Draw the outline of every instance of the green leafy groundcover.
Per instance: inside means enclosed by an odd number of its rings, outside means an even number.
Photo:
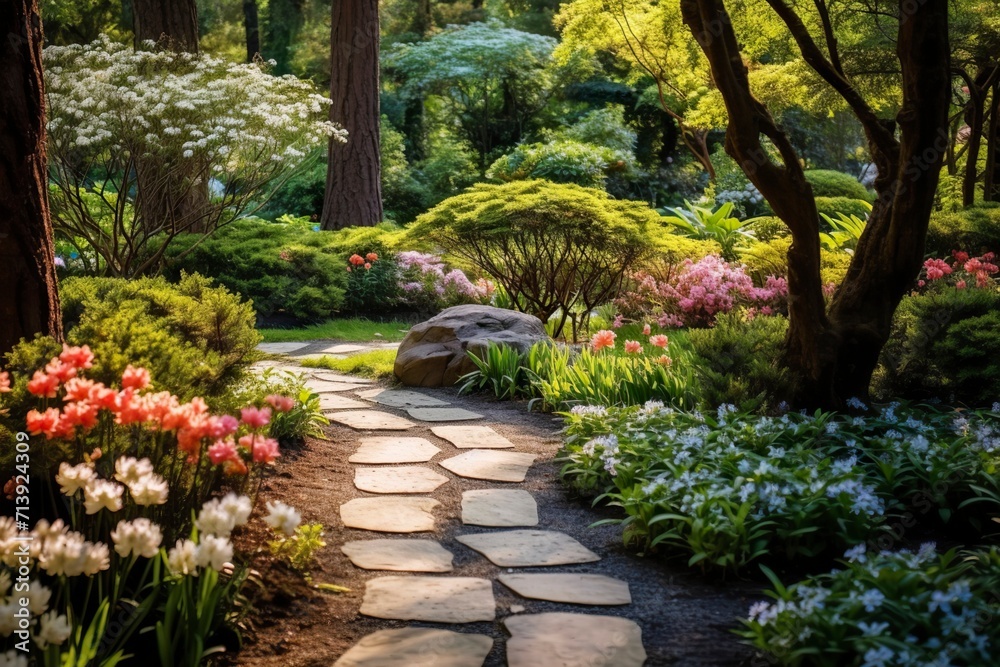
[[[738,571],[752,561],[765,558],[822,556],[883,536],[890,519],[902,516],[923,524],[961,523],[981,533],[990,517],[1000,515],[1000,416],[996,412],[958,413],[892,404],[878,410],[853,400],[862,417],[820,412],[810,415],[789,413],[777,418],[742,414],[724,404],[715,415],[680,411],[656,402],[630,408],[577,407],[567,414],[564,477],[579,490],[624,508],[625,540],[650,547],[667,546],[689,556],[689,564],[704,569]]]

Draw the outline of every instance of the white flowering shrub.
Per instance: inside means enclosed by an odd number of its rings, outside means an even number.
[[[209,654],[247,576],[247,567],[235,565],[232,531],[248,522],[254,506],[250,497],[234,492],[210,498],[224,475],[233,489],[254,488],[262,469],[281,455],[268,427],[273,414],[294,410],[297,400],[276,394],[242,409],[239,416],[210,413],[201,397],[183,403],[168,391],[153,391],[149,371],[128,365],[117,388],[87,378],[95,360],[88,346],[67,347],[30,378],[0,371],[0,414],[6,414],[9,395],[27,392],[38,399],[39,408],[28,411],[22,428],[36,438],[36,444],[17,438],[14,476],[4,492],[35,501],[20,516],[0,518],[0,653],[21,646],[30,649],[34,663],[48,667],[112,667],[133,656],[136,642],[154,645],[161,665],[200,665]],[[280,525],[283,531],[295,530],[300,517],[290,510]]]
[[[896,667],[963,665],[995,665],[1000,663],[1000,600],[996,597],[1000,581],[1000,552],[996,549],[967,553],[936,553],[934,544],[928,542],[917,551],[879,552],[869,553],[863,545],[846,552],[842,568],[785,588],[769,573],[776,588],[768,593],[775,601],[754,603],[739,634],[767,655],[767,664],[833,666]]]
[[[778,418],[740,414],[724,404],[715,415],[681,412],[651,401],[641,408],[579,407],[568,415],[565,476],[579,491],[603,495],[625,509],[626,540],[666,546],[690,555],[689,564],[706,569],[737,570],[754,560],[769,557],[812,557],[867,540],[883,549],[904,538],[899,531],[916,526],[962,521],[981,528],[989,518],[1000,513],[1000,422],[995,414],[977,413],[956,419],[953,413],[911,410],[893,403],[868,417],[818,413],[814,415],[791,413]],[[856,409],[869,408],[856,400]]]
[[[56,234],[77,246],[81,260],[88,271],[129,276],[155,268],[172,236],[187,231],[211,231],[262,206],[271,192],[288,178],[314,148],[326,144],[331,136],[346,141],[346,133],[327,121],[330,100],[316,93],[312,84],[290,76],[272,77],[263,63],[237,64],[203,54],[178,53],[153,46],[139,51],[104,37],[90,44],[46,48],[44,55],[48,109],[49,155],[54,184],[52,200]],[[208,183],[209,201],[194,207],[182,206]]]

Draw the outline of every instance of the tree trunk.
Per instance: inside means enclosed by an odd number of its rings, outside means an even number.
[[[269,0],[267,7],[267,18],[264,43],[264,53],[266,58],[276,60],[274,74],[283,75],[291,73],[292,48],[304,24],[303,9],[305,0]]]
[[[165,174],[161,165],[153,161],[137,160],[137,185],[140,192],[145,190],[146,196],[139,196],[139,214],[148,228],[169,230],[174,233],[183,232],[207,233],[209,190],[204,165],[195,164],[185,173]],[[197,6],[195,0],[133,0],[133,27],[136,50],[142,48],[143,42],[150,40],[165,48],[180,52],[199,53],[199,40]]]
[[[244,19],[247,53],[247,62],[252,62],[260,53],[259,20],[258,6],[256,0],[244,0],[243,5]]]
[[[372,226],[381,222],[383,214],[380,177],[379,36],[378,0],[333,0],[331,17],[331,121],[348,130],[347,145],[331,140],[329,149],[328,174],[322,218],[322,229],[338,229],[350,226]]]
[[[165,41],[167,46],[175,51],[197,53],[199,49],[198,41],[199,37],[197,11],[195,0],[133,0],[133,28],[136,46],[140,46],[142,41],[149,40],[156,42]]]
[[[950,88],[947,0],[926,0],[915,8],[901,5],[897,47],[902,76],[903,104],[897,118],[902,138],[895,140],[895,123],[878,118],[841,69],[835,47],[827,40],[830,59],[821,51],[794,10],[782,0],[766,0],[790,30],[807,64],[843,97],[865,129],[870,152],[878,168],[877,199],[846,276],[827,314],[819,274],[818,217],[812,192],[803,175],[796,152],[763,105],[752,96],[738,42],[722,0],[681,0],[682,16],[705,53],[729,114],[726,148],[793,233],[789,257],[789,329],[786,344],[786,362],[798,381],[796,403],[809,407],[838,407],[851,396],[866,397],[879,354],[887,339],[894,311],[920,271],[927,228],[942,160],[948,144],[947,122]],[[775,164],[761,145],[760,135],[768,137],[779,153],[781,164]]]
[[[0,354],[6,353],[20,340],[40,333],[61,339],[62,332],[53,243],[53,235],[48,205],[44,87],[42,68],[42,29],[36,0],[16,0],[0,4],[0,34],[7,35],[0,47],[4,66],[0,71],[4,100],[0,108],[0,287]]]
[[[1000,173],[1000,80],[993,84],[989,124],[987,135],[987,147],[986,166],[984,180],[984,201],[1000,201],[1000,182],[996,179]]]
[[[991,69],[983,68],[979,73],[974,81],[968,81],[968,86],[970,98],[965,113],[965,121],[970,130],[966,154],[966,163],[962,189],[963,201],[963,206],[968,207],[973,206],[975,199],[975,188],[979,178],[978,165],[979,154],[981,149],[985,120],[985,99],[989,89],[988,82],[992,75]]]

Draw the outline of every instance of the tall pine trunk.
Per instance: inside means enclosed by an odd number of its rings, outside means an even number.
[[[61,320],[54,260],[53,235],[48,205],[44,87],[42,68],[42,29],[36,0],[14,0],[0,3],[0,35],[6,36],[0,47],[0,86],[4,92],[4,100],[0,107],[0,354],[6,353],[21,339],[40,333],[62,338]]]
[[[244,0],[243,5],[245,36],[247,55],[247,62],[253,62],[255,58],[260,54],[259,18],[258,5],[256,0]]]
[[[372,226],[381,222],[383,215],[380,176],[379,28],[378,0],[333,0],[331,16],[331,120],[348,131],[347,145],[331,139],[328,157],[328,173],[322,219],[322,229],[339,229],[350,226]]]

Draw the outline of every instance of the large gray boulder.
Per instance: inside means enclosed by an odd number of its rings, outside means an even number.
[[[548,339],[542,322],[536,317],[515,311],[482,305],[462,305],[449,308],[411,329],[399,347],[394,367],[395,376],[405,385],[429,387],[452,386],[463,375],[477,369],[466,353],[472,351],[481,357],[489,341],[526,351],[535,343]]]

